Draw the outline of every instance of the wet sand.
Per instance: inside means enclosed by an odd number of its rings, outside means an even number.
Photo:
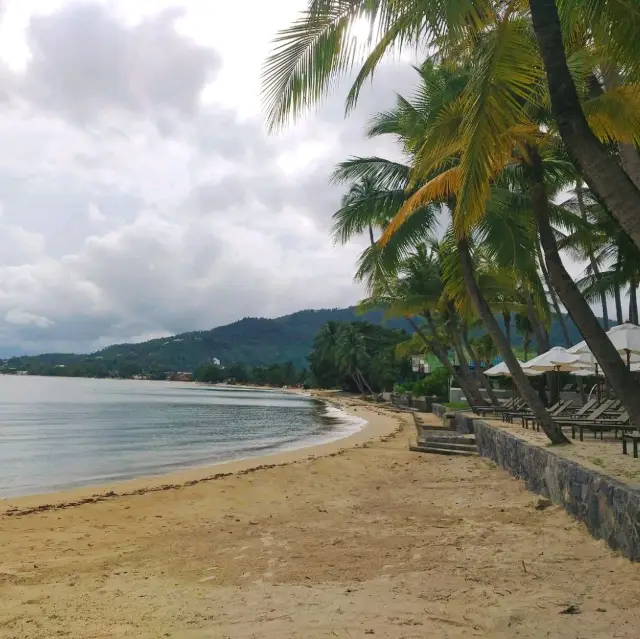
[[[144,638],[363,637],[421,638],[426,637],[637,637],[637,611],[640,607],[640,568],[615,554],[557,507],[536,510],[537,499],[518,482],[483,459],[428,456],[408,452],[407,439],[415,435],[408,416],[349,402],[358,415],[369,420],[369,427],[351,438],[311,449],[161,478],[137,480],[116,487],[10,501],[14,511],[0,515],[0,637]],[[98,494],[104,500],[72,507],[59,507]],[[57,506],[45,511],[19,514],[46,504]]]

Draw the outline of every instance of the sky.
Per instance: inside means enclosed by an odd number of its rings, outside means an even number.
[[[306,308],[340,307],[356,303],[361,293],[353,280],[354,264],[366,240],[335,247],[328,230],[344,188],[328,184],[334,164],[352,155],[392,154],[385,141],[364,141],[361,131],[372,113],[393,105],[396,92],[409,92],[417,76],[407,62],[386,61],[362,95],[358,109],[345,121],[343,108],[347,85],[339,87],[318,108],[277,135],[267,135],[260,97],[260,70],[277,30],[288,25],[305,5],[305,0],[246,0],[242,2],[187,0],[0,0],[0,140],[0,232],[5,241],[0,256],[0,353],[89,352],[113,343],[143,340],[189,330],[206,329],[248,316],[274,317]]]

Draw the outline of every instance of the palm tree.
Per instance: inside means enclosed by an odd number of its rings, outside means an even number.
[[[442,120],[450,103],[457,100],[465,86],[466,78],[428,64],[421,71],[426,88],[413,103],[400,97],[398,107],[394,112],[380,115],[371,129],[371,134],[392,133],[399,138],[406,153],[422,152],[426,145],[416,132],[431,133],[429,126]],[[465,261],[459,257],[461,245],[452,241],[449,252],[455,257],[451,263],[458,266],[459,281],[464,283],[461,289],[450,289],[457,305],[467,298],[466,291],[474,301],[475,311],[480,313],[487,329],[500,348],[507,365],[520,370],[513,375],[523,395],[537,412],[540,421],[556,442],[566,441],[549,417],[536,392],[520,368],[507,339],[501,333],[492,311],[475,279],[472,260],[471,271],[459,268]],[[425,196],[423,185],[415,184],[400,198],[394,198],[390,212],[394,211],[409,196],[413,201],[410,215],[396,215],[391,223],[385,227],[384,240],[381,247],[370,247],[363,256],[359,273],[366,274],[394,263],[408,246],[415,246],[415,237],[425,233],[425,225],[416,223],[414,218],[429,215],[434,205],[432,201],[416,202],[416,195]],[[533,252],[530,247],[532,225],[522,224],[507,216],[507,208],[496,192],[488,210],[494,214],[485,216],[483,231],[494,231],[496,254],[501,256],[506,265],[508,261],[526,263],[520,270],[535,272]],[[346,175],[353,176],[357,165],[361,167],[358,175],[362,175],[362,165],[369,173],[380,170],[380,161],[372,158],[370,167],[366,161],[350,163]],[[407,172],[393,167],[389,180],[397,187],[407,183]],[[520,232],[521,238],[510,243],[503,241],[516,230]],[[359,226],[349,222],[348,227],[363,230],[365,226],[360,218]],[[448,123],[447,133],[454,137],[457,128]],[[386,266],[381,264],[380,257],[387,255]],[[436,176],[430,183],[437,182],[442,176]],[[455,148],[455,141],[449,148]],[[444,172],[451,174],[451,169]],[[450,209],[455,210],[455,204]]]
[[[447,203],[454,213],[453,218],[462,274],[475,307],[502,352],[516,382],[552,440],[566,441],[534,397],[531,389],[476,282],[469,238],[484,213],[492,194],[492,183],[504,170],[506,162],[511,162],[515,151],[522,157],[530,187],[530,201],[543,247],[549,277],[625,404],[633,405],[631,381],[584,298],[566,272],[560,258],[550,222],[548,196],[540,136],[543,131],[534,120],[531,105],[541,107],[547,102],[541,82],[543,76],[529,17],[516,1],[504,7],[490,2],[427,3],[341,2],[315,1],[305,19],[282,38],[282,47],[271,60],[279,70],[270,76],[276,97],[276,120],[305,105],[304,99],[319,97],[329,79],[350,61],[352,52],[343,46],[348,40],[348,27],[355,17],[366,14],[379,20],[388,38],[373,51],[348,98],[352,104],[364,79],[371,73],[386,48],[399,37],[410,39],[412,33],[439,37],[438,55],[450,64],[465,60],[472,70],[461,93],[430,112],[442,116],[425,130],[415,150],[412,184],[427,180],[384,232],[387,238],[393,235],[415,209],[438,199]],[[609,93],[605,100],[600,100],[600,127],[593,130],[604,140],[615,139],[621,129],[601,108],[618,100],[617,107],[624,105],[623,92]],[[585,64],[575,67],[586,76],[593,72]],[[632,410],[640,420],[640,396]],[[323,55],[305,57],[310,48]],[[623,135],[637,136],[638,127]],[[307,42],[300,39],[301,32],[311,37]],[[599,103],[592,101],[591,111]],[[438,12],[446,6],[446,14]]]
[[[630,69],[627,73],[631,78],[638,78],[640,50],[634,30],[640,10],[635,0],[592,0],[588,2],[561,0],[562,23],[554,0],[529,0],[530,14],[522,2],[489,0],[309,0],[308,8],[292,26],[280,32],[275,41],[275,50],[265,63],[264,92],[271,126],[277,126],[319,99],[340,73],[352,67],[361,49],[369,50],[347,99],[348,109],[355,104],[362,86],[389,50],[416,45],[431,51],[432,59],[457,58],[480,41],[497,48],[504,54],[500,64],[485,66],[485,72],[498,74],[513,90],[502,95],[500,121],[485,116],[486,99],[473,102],[469,131],[473,133],[467,141],[472,151],[465,154],[461,165],[458,207],[473,217],[480,214],[487,192],[485,184],[490,171],[483,148],[488,139],[510,127],[509,122],[526,113],[528,103],[541,103],[540,83],[546,78],[554,116],[565,144],[580,165],[592,190],[602,199],[634,242],[640,247],[640,191],[618,163],[600,144],[603,140],[587,123],[572,73],[586,66],[567,56],[563,42],[562,27],[570,34],[588,32],[603,65],[609,59]],[[363,49],[353,37],[353,26],[367,19],[372,27],[369,45]],[[500,90],[483,93],[488,100],[499,99]],[[585,36],[571,44],[585,45]],[[480,72],[480,84],[486,85]]]
[[[336,349],[336,361],[342,372],[352,378],[362,395],[365,387],[372,395],[373,393],[362,372],[367,367],[370,358],[367,352],[363,336],[354,324],[341,325],[337,340]]]
[[[583,277],[577,284],[590,302],[599,300],[604,307],[607,297],[614,297],[616,309],[616,320],[619,325],[625,320],[622,305],[622,294],[627,289],[629,298],[629,311],[627,317],[631,322],[636,323],[638,314],[637,307],[636,290],[640,279],[640,251],[616,222],[587,189],[576,188],[573,196],[564,202],[561,206],[579,216],[586,224],[574,227],[571,233],[564,234],[558,244],[569,252],[575,259],[589,261]]]
[[[570,71],[563,42],[562,26],[555,0],[529,0],[533,24],[546,73],[553,112],[561,136],[568,150],[578,163],[592,191],[598,195],[638,247],[640,247],[640,189],[617,161],[602,145],[590,127],[582,107],[574,79]],[[639,5],[631,0],[618,0],[612,3],[605,0],[595,0],[589,3],[580,3],[584,22],[590,28],[592,37],[600,35],[609,46],[615,46],[617,51],[629,52],[637,57],[640,53],[635,31],[640,14]]]
[[[464,361],[457,371],[449,358],[448,349],[443,338],[442,324],[438,317],[437,309],[441,301],[443,289],[439,266],[433,252],[427,252],[425,245],[419,245],[415,252],[396,264],[393,274],[381,272],[379,269],[369,274],[366,280],[370,295],[360,303],[360,309],[383,308],[387,317],[404,317],[429,351],[433,353],[461,388],[471,406],[484,405],[485,401],[476,381]]]
[[[515,317],[515,326],[517,331],[522,335],[523,343],[523,361],[527,362],[531,345],[533,329],[532,325],[527,315],[519,313]]]

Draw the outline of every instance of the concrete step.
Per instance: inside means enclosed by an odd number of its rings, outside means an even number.
[[[422,446],[419,445],[415,446],[410,446],[408,450],[416,452],[445,455],[456,456],[476,456],[479,454],[472,450],[461,450],[449,448],[441,448],[430,446]]]
[[[438,425],[429,425],[421,423],[416,424],[417,429],[432,432],[438,432],[447,434],[450,433],[456,435],[457,431],[448,428],[444,426]]]
[[[476,443],[474,436],[453,435],[449,436],[445,435],[440,435],[433,433],[423,434],[417,439],[424,444],[428,444],[432,442],[467,445],[475,447]]]
[[[417,444],[418,446],[442,449],[451,450],[457,450],[469,452],[478,452],[475,444],[447,442],[432,441],[428,440],[426,441],[422,441],[418,440]]]

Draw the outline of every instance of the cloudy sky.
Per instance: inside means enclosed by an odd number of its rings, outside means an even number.
[[[357,112],[345,122],[343,115],[344,90],[336,92],[321,108],[276,137],[266,135],[260,100],[260,69],[276,30],[290,23],[306,0],[228,2],[192,0],[0,0],[0,139],[0,231],[4,240],[0,258],[0,352],[89,351],[114,343],[212,327],[247,316],[277,316],[305,308],[344,306],[355,302],[360,294],[352,282],[355,259],[362,246],[335,247],[327,233],[331,217],[342,191],[328,185],[327,178],[334,164],[350,155],[388,152],[381,144],[362,141],[361,128],[373,112],[391,105],[396,91],[407,91],[415,78],[408,64],[388,62],[364,94]]]

